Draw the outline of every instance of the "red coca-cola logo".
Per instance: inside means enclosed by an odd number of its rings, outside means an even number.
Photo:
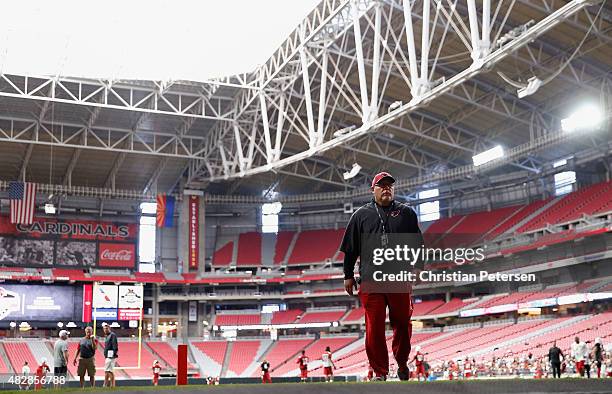
[[[132,252],[129,250],[124,249],[122,250],[117,251],[113,251],[106,249],[101,252],[101,258],[111,260],[130,261],[132,258]]]
[[[133,268],[135,263],[135,244],[121,244],[101,243],[99,247],[99,266],[104,267],[112,267]]]

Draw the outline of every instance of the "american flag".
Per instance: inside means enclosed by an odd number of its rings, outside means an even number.
[[[10,222],[14,224],[32,224],[34,218],[34,214],[36,193],[36,183],[13,182],[9,182],[9,189],[10,211]]]

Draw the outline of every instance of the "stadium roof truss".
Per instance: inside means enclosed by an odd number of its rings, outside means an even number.
[[[28,178],[46,185],[47,189],[67,192],[88,186],[91,194],[116,195],[121,188],[131,190],[120,195],[129,198],[150,198],[154,192],[170,192],[179,187],[207,187],[211,182],[230,181],[227,192],[230,196],[247,183],[256,182],[259,191],[284,182],[317,181],[294,190],[315,192],[333,190],[362,195],[368,178],[383,167],[401,173],[401,187],[413,187],[432,182],[457,180],[504,165],[529,173],[538,173],[553,158],[539,152],[569,138],[559,131],[561,111],[577,91],[612,101],[610,58],[597,52],[612,45],[610,9],[599,1],[523,0],[417,0],[323,0],[268,60],[254,72],[204,82],[114,81],[75,78],[0,74],[0,141],[22,144],[22,153],[12,143],[1,146],[2,179]],[[482,168],[472,167],[471,156],[500,143],[507,147],[506,157]],[[518,98],[516,90],[530,88],[528,79],[536,76],[547,84],[538,95]],[[575,142],[583,151],[602,144],[595,137]],[[346,180],[343,175],[356,161],[364,168],[355,178]],[[51,171],[38,153],[52,148]],[[555,28],[554,40],[546,33]]]

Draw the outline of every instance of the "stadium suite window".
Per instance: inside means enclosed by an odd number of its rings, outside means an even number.
[[[140,207],[141,209],[141,213],[139,231],[139,272],[155,272],[155,260],[156,238],[156,219],[157,205],[154,203],[142,203]]]
[[[558,173],[554,175],[555,191],[555,195],[558,196],[563,195],[569,193],[573,191],[573,186],[576,182],[576,173],[573,171],[566,171],[564,172]]]
[[[440,217],[440,209],[439,200],[435,200],[437,201],[432,201],[423,203],[418,205],[419,221],[424,222],[438,220]],[[439,189],[430,189],[419,192],[417,195],[419,199],[427,199],[434,198],[439,196]]]

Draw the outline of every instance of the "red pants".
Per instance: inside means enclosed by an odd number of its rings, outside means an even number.
[[[582,376],[584,375],[585,367],[585,361],[583,360],[576,362],[576,369],[580,376]]]
[[[159,379],[159,374],[154,374],[153,377],[153,383],[154,385],[158,385]]]
[[[302,369],[300,370],[301,372],[301,378],[305,378],[304,379],[308,377],[308,370],[306,369]]]
[[[272,383],[271,377],[269,372],[265,372],[262,376],[262,383]]]
[[[416,363],[416,376],[419,377],[420,375],[425,376],[426,376],[425,368],[423,363]]]
[[[368,357],[369,363],[376,376],[387,376],[389,372],[389,360],[386,342],[385,327],[386,309],[389,308],[389,315],[391,326],[393,330],[392,351],[399,368],[406,367],[411,348],[410,342],[412,333],[411,318],[413,308],[410,293],[359,293],[361,302],[365,310],[366,333],[365,342],[366,353]]]

